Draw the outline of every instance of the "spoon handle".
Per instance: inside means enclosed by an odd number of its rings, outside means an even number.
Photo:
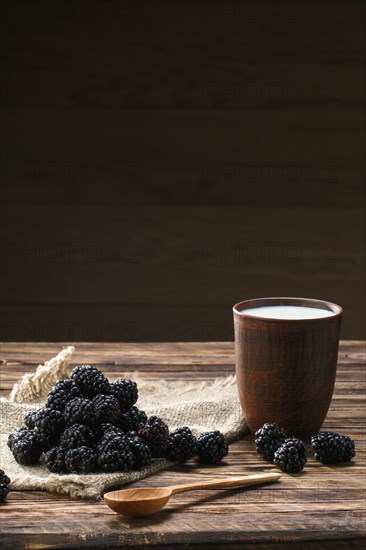
[[[171,486],[172,494],[174,494],[194,490],[206,489],[225,488],[271,482],[278,481],[282,475],[278,473],[265,473],[261,474],[256,474],[239,477],[232,477],[219,480],[205,481],[197,482],[189,484]]]

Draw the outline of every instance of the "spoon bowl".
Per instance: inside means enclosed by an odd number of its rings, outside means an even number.
[[[118,490],[109,492],[104,495],[104,499],[107,505],[115,512],[129,517],[144,516],[158,512],[167,504],[171,496],[178,493],[194,490],[225,488],[237,486],[258,484],[278,481],[282,475],[278,473],[264,473],[241,477],[199,482],[189,484],[166,487],[133,488],[124,490]]]
[[[172,489],[168,487],[166,488],[153,487],[149,488],[139,488],[113,491],[105,494],[104,499],[107,504],[113,511],[126,516],[141,516],[151,514],[160,511],[168,502],[172,494]]]

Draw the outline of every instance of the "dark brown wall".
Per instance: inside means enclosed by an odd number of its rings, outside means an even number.
[[[361,2],[172,2],[13,2],[2,6],[1,28],[3,61],[1,75],[2,146],[2,283],[1,338],[7,340],[224,340],[232,338],[232,304],[246,298],[273,295],[303,296],[334,301],[345,307],[343,338],[363,338],[365,322],[364,267],[364,26],[365,5]]]

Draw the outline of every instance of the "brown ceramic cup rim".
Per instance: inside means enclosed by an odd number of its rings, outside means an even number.
[[[240,301],[233,306],[233,312],[240,315],[240,317],[245,317],[248,319],[258,319],[267,321],[292,323],[296,322],[307,323],[305,322],[323,321],[341,316],[343,313],[343,308],[336,304],[328,301],[317,299],[294,297],[264,297]],[[275,318],[255,316],[250,314],[245,314],[245,309],[262,307],[273,305],[279,306],[286,305],[323,309],[335,313],[332,316],[324,318],[325,317],[300,319],[291,319]]]

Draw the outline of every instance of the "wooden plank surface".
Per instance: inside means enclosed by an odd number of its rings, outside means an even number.
[[[1,340],[20,341],[152,341],[201,340],[207,337],[201,323],[211,323],[210,340],[230,340],[232,304],[242,299],[270,295],[302,295],[334,301],[344,306],[343,338],[364,338],[365,312],[357,306],[364,298],[364,210],[363,118],[364,114],[364,1],[321,2],[317,0],[289,1],[136,0],[2,1],[0,20],[3,59],[0,77],[1,138],[2,278]],[[205,242],[210,244],[212,253],[206,263],[201,260]],[[268,243],[275,243],[274,257],[270,256]]]
[[[233,548],[239,545],[249,549],[292,547],[306,549],[321,548],[360,548],[364,546],[365,528],[365,342],[342,341],[340,348],[336,387],[324,428],[349,434],[356,441],[357,455],[351,466],[323,466],[310,458],[304,472],[296,476],[284,475],[280,484],[246,490],[198,491],[175,496],[161,513],[149,518],[124,519],[111,512],[103,502],[78,501],[42,492],[11,492],[5,505],[1,507],[1,543],[3,548],[41,549],[46,548],[154,547],[165,548],[190,544],[192,548],[215,545],[221,548]],[[234,371],[233,344],[228,342],[216,343],[122,344],[77,343],[74,363],[91,362],[99,366],[112,379],[124,373],[136,371],[150,379],[209,379],[230,374]],[[216,468],[204,467],[192,461],[160,473],[132,485],[139,486],[158,486],[273,469],[271,465],[259,460],[251,438],[247,437],[231,446],[227,460]],[[1,347],[1,394],[5,396],[19,375],[58,352],[60,344],[38,343],[4,343]]]

